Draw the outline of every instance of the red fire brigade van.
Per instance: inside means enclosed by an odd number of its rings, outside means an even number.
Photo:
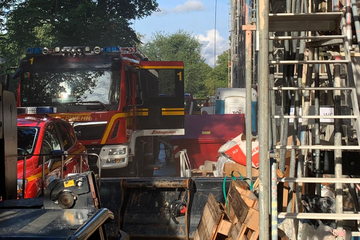
[[[41,196],[43,188],[47,186],[53,179],[64,177],[71,173],[77,173],[89,170],[87,159],[85,155],[86,149],[77,139],[73,129],[69,123],[61,119],[39,115],[19,115],[17,120],[18,122],[18,165],[17,163],[18,179],[17,188],[19,197],[31,198]],[[44,170],[44,176],[41,174]],[[61,169],[61,164],[64,167]]]

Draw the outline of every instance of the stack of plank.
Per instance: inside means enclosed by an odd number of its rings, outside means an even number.
[[[215,198],[214,195],[210,194],[197,229],[194,236],[194,240],[255,240],[259,239],[259,204],[257,196],[253,192],[249,190],[249,185],[244,181],[236,181],[232,180],[227,196],[227,204],[218,203]],[[280,239],[288,239],[285,237],[280,237]]]

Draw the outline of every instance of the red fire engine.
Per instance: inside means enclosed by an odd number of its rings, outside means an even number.
[[[146,56],[134,47],[106,47],[102,48],[76,47],[57,47],[53,49],[43,48],[29,48],[12,78],[18,79],[17,92],[17,108],[26,113],[35,113],[38,106],[49,106],[46,114],[62,118],[72,123],[79,139],[89,152],[99,154],[100,162],[89,158],[89,166],[96,172],[100,166],[102,176],[119,176],[121,172],[137,176],[151,176],[158,156],[160,142],[160,138],[184,134],[184,71],[183,62],[177,61],[149,61]]]

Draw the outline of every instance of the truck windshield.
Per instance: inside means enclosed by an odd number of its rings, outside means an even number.
[[[35,127],[18,127],[18,155],[22,155],[33,154],[36,145],[36,141],[39,129]]]
[[[26,67],[21,80],[21,104],[23,107],[38,106],[57,106],[57,112],[68,112],[91,111],[97,110],[102,111],[114,110],[118,109],[120,97],[120,75],[121,77],[120,66],[117,70],[111,63],[102,64],[100,69],[92,65],[87,67],[82,63],[72,63],[71,67],[60,64],[56,66],[50,64],[50,67],[40,64],[34,65],[30,67]]]

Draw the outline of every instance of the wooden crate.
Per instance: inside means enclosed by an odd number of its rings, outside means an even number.
[[[244,181],[232,181],[227,196],[228,205],[224,206],[223,204],[216,202],[215,197],[211,194],[210,194],[197,230],[195,233],[194,240],[217,240],[221,239],[242,240],[258,240],[259,234],[259,219],[258,200],[255,194],[249,190],[249,185]]]
[[[214,195],[210,193],[209,197],[204,209],[203,214],[198,227],[196,231],[194,236],[194,240],[206,240],[225,239],[230,233],[232,227],[232,223],[228,219],[225,213],[223,205],[216,201]]]
[[[233,225],[232,231],[230,235],[230,239],[237,240],[257,240],[259,235],[259,208],[258,200],[255,194],[249,190],[248,184],[244,181],[232,181],[227,195],[229,208],[230,212],[229,217]]]
[[[231,233],[230,236],[233,240],[257,240],[259,236],[259,224],[256,230],[253,230],[248,227],[244,224],[241,224],[239,221],[233,228]]]

